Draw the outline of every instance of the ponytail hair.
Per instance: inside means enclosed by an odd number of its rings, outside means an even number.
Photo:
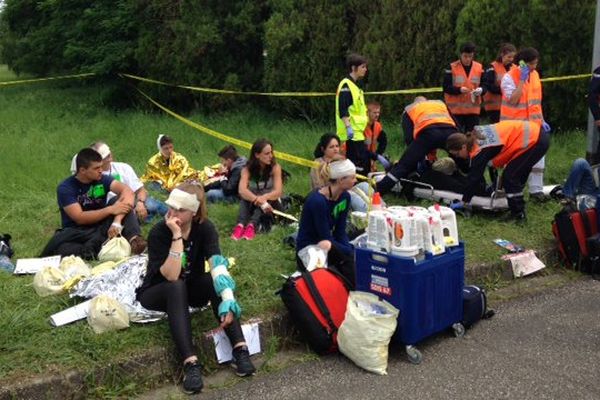
[[[458,132],[452,134],[447,138],[446,145],[446,149],[449,151],[460,151],[463,145],[466,145],[467,151],[471,151],[473,147],[476,140],[483,139],[482,135],[476,131],[470,131],[465,134]]]

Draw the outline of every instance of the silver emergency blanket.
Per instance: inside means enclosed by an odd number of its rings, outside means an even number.
[[[125,308],[129,315],[130,321],[141,323],[153,322],[165,317],[166,313],[145,309],[136,299],[136,289],[142,284],[145,275],[148,259],[146,255],[142,255],[132,257],[120,263],[113,269],[105,272],[100,275],[87,277],[80,281],[70,292],[70,297],[94,298],[96,296],[102,294],[108,295],[121,303]]]

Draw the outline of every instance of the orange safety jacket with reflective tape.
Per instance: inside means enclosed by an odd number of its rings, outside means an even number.
[[[535,122],[541,126],[543,121],[542,102],[542,86],[538,72],[534,70],[530,72],[528,80],[524,82],[521,96],[517,104],[510,104],[509,99],[503,93],[500,113],[500,121],[513,120],[530,121]],[[520,81],[521,72],[520,68],[511,68],[508,74],[513,80],[516,86]]]
[[[365,144],[369,152],[375,153],[377,149],[378,139],[383,129],[381,123],[378,121],[376,121],[372,124],[368,123],[366,127],[364,132],[365,140]]]
[[[456,128],[456,124],[450,115],[445,103],[439,100],[428,100],[420,102],[412,103],[404,108],[406,112],[412,121],[414,126],[413,131],[413,138],[417,138],[420,133],[427,127],[434,124],[446,124]]]
[[[502,168],[507,164],[534,146],[538,141],[540,134],[541,126],[535,122],[511,120],[512,121],[501,121],[495,124],[480,126],[477,132],[483,135],[485,138],[477,140],[470,152],[471,160],[484,149],[497,146],[502,146],[500,153],[495,156],[491,161],[493,166],[497,168]]]
[[[450,64],[451,68],[453,86],[458,87],[465,87],[471,90],[479,88],[483,72],[482,66],[479,62],[473,61],[470,69],[469,76],[466,75],[465,70],[460,60],[458,60]],[[479,115],[481,107],[481,96],[474,97],[474,102],[470,93],[459,94],[455,95],[444,93],[444,99],[450,111],[455,115],[463,115],[472,114]]]
[[[483,103],[485,111],[500,111],[501,105],[502,95],[493,93],[488,90],[483,97]],[[501,87],[501,81],[505,74],[508,72],[505,67],[502,63],[494,60],[491,64],[495,72],[495,79],[497,87]]]

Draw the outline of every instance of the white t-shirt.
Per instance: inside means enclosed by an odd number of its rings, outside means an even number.
[[[507,73],[503,77],[501,81],[501,91],[504,98],[509,99],[511,97],[517,86],[514,81],[512,77]]]
[[[104,171],[103,174],[107,175],[111,175],[114,179],[119,181],[123,183],[131,189],[134,193],[140,189],[144,185],[140,180],[131,166],[125,163],[119,162],[112,162],[109,171]],[[107,201],[111,200],[117,194],[110,192],[107,196]]]

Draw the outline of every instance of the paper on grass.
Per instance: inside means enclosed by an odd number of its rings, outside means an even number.
[[[49,266],[58,268],[62,257],[58,255],[42,258],[18,259],[15,267],[14,274],[35,274],[45,266]]]
[[[520,277],[528,275],[538,271],[545,268],[545,264],[540,260],[536,256],[534,250],[528,250],[524,252],[506,255],[502,257],[503,259],[510,260],[512,267],[514,277]]]
[[[50,322],[53,326],[57,327],[61,326],[86,318],[88,314],[90,299],[84,302],[76,305],[67,309],[54,314],[50,318]]]
[[[231,344],[223,329],[219,329],[211,332],[215,346],[215,349],[218,363],[223,363],[232,360],[232,349]],[[259,329],[259,325],[257,321],[254,323],[246,324],[242,325],[243,334],[247,344],[250,355],[251,355],[261,352]]]

